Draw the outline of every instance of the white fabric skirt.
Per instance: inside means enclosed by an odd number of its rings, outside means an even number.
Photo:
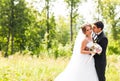
[[[90,55],[86,54],[73,54],[71,59],[64,71],[59,74],[55,79],[54,81],[98,81],[98,79],[94,63],[94,58],[92,58],[89,62],[88,64],[87,62],[90,57]]]

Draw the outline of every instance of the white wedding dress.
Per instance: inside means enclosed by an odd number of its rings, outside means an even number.
[[[81,44],[80,39],[82,37],[79,37],[81,33],[80,32],[76,40],[74,48],[72,57],[71,57],[70,61],[64,71],[57,76],[54,81],[98,81],[98,79],[96,71],[94,62],[94,58],[92,56],[92,59],[88,62],[90,63],[87,63],[91,55],[87,54],[80,54],[80,49],[79,51],[80,47],[80,42]]]

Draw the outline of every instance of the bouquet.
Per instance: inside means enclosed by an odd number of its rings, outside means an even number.
[[[89,59],[87,63],[91,60],[91,59],[96,53],[99,54],[102,52],[102,48],[99,44],[91,42],[90,43],[89,42],[87,46],[90,50],[91,51],[92,51],[91,57]]]

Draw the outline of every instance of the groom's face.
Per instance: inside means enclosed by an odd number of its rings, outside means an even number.
[[[98,33],[99,33],[101,29],[99,28],[95,25],[93,25],[93,32]]]

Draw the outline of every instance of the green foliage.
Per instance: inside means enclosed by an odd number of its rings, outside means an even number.
[[[115,40],[111,38],[111,40],[109,37],[109,41],[107,51],[107,53],[108,55],[117,54],[115,55],[120,54],[120,47],[119,49],[120,45],[120,41],[119,40]]]
[[[49,11],[46,10],[46,6],[43,7],[41,12],[39,12],[32,6],[32,2],[31,4],[26,3],[25,0],[0,0],[0,50],[4,51],[4,53],[8,53],[8,55],[16,53],[14,52],[20,52],[28,55],[29,51],[31,55],[44,56],[44,55],[54,57],[56,58],[66,56],[66,57],[71,55],[73,46],[72,47],[73,42],[70,42],[70,35],[71,33],[69,25],[70,26],[71,25],[70,18],[62,17],[63,16],[58,16],[58,21],[51,10],[51,8],[52,2],[56,1],[54,0],[49,1],[49,7]],[[119,14],[119,12],[115,13],[117,6],[119,9],[119,0],[114,1],[110,0],[102,0],[100,4],[100,9],[101,7],[100,13],[104,19],[106,19],[107,24],[108,28],[112,34],[108,34],[108,36],[112,36],[113,37],[109,37],[109,42],[107,54],[119,54],[120,50],[119,52],[120,43],[119,41],[120,35],[119,33],[120,29],[120,25],[119,18],[117,14]],[[72,15],[71,16],[72,24],[73,28],[72,29],[74,35],[73,36],[73,41],[74,41],[76,34],[79,28],[78,26],[84,23],[82,16],[79,16],[79,13],[77,13],[79,4],[82,1],[78,0],[64,0],[73,11],[70,11]],[[47,18],[47,12],[49,12],[49,19],[47,20],[48,16]],[[111,38],[114,38],[118,40],[114,40]],[[49,28],[49,33],[48,30],[48,26]],[[48,3],[48,0],[46,0],[47,1]],[[49,22],[49,27],[48,25]]]
[[[57,34],[56,32],[56,38],[58,41],[60,43],[64,45],[69,43],[70,41],[70,31],[69,24],[70,24],[68,20],[65,18],[60,16],[56,22],[56,30]]]
[[[1,32],[2,38],[0,39],[4,39],[2,40],[6,39],[5,42],[2,42],[1,45],[3,45],[2,50],[6,51],[6,53],[8,52],[10,54],[15,53],[13,52],[24,50],[25,48],[24,46],[26,41],[25,32],[27,28],[30,24],[30,17],[29,13],[31,13],[30,10],[31,9],[26,8],[26,5],[24,0],[11,0],[5,1],[7,0],[2,0],[0,7],[0,17],[1,17],[0,19],[1,23],[0,21],[0,26],[2,27],[0,31],[3,31]],[[4,46],[5,45],[7,46]]]
[[[120,18],[119,13],[120,15],[120,8],[119,10],[120,6],[120,0],[100,0],[98,6],[99,6],[98,10],[99,8],[100,12],[97,12],[101,14],[103,20],[105,20],[108,26],[108,29],[110,29],[112,34],[112,38],[116,40],[119,39],[119,35],[120,27],[119,28],[120,24],[119,26],[120,22]]]
[[[63,0],[68,3],[69,7],[71,4],[73,8],[74,7],[78,6],[78,5],[81,0]]]
[[[51,54],[55,54],[51,56],[54,56],[56,58],[60,57],[64,57],[62,56],[67,57],[72,55],[71,50],[71,45],[70,44],[66,44],[65,46],[62,44],[58,43],[57,39],[56,41],[54,41],[52,45],[52,50],[51,48],[52,52]]]

